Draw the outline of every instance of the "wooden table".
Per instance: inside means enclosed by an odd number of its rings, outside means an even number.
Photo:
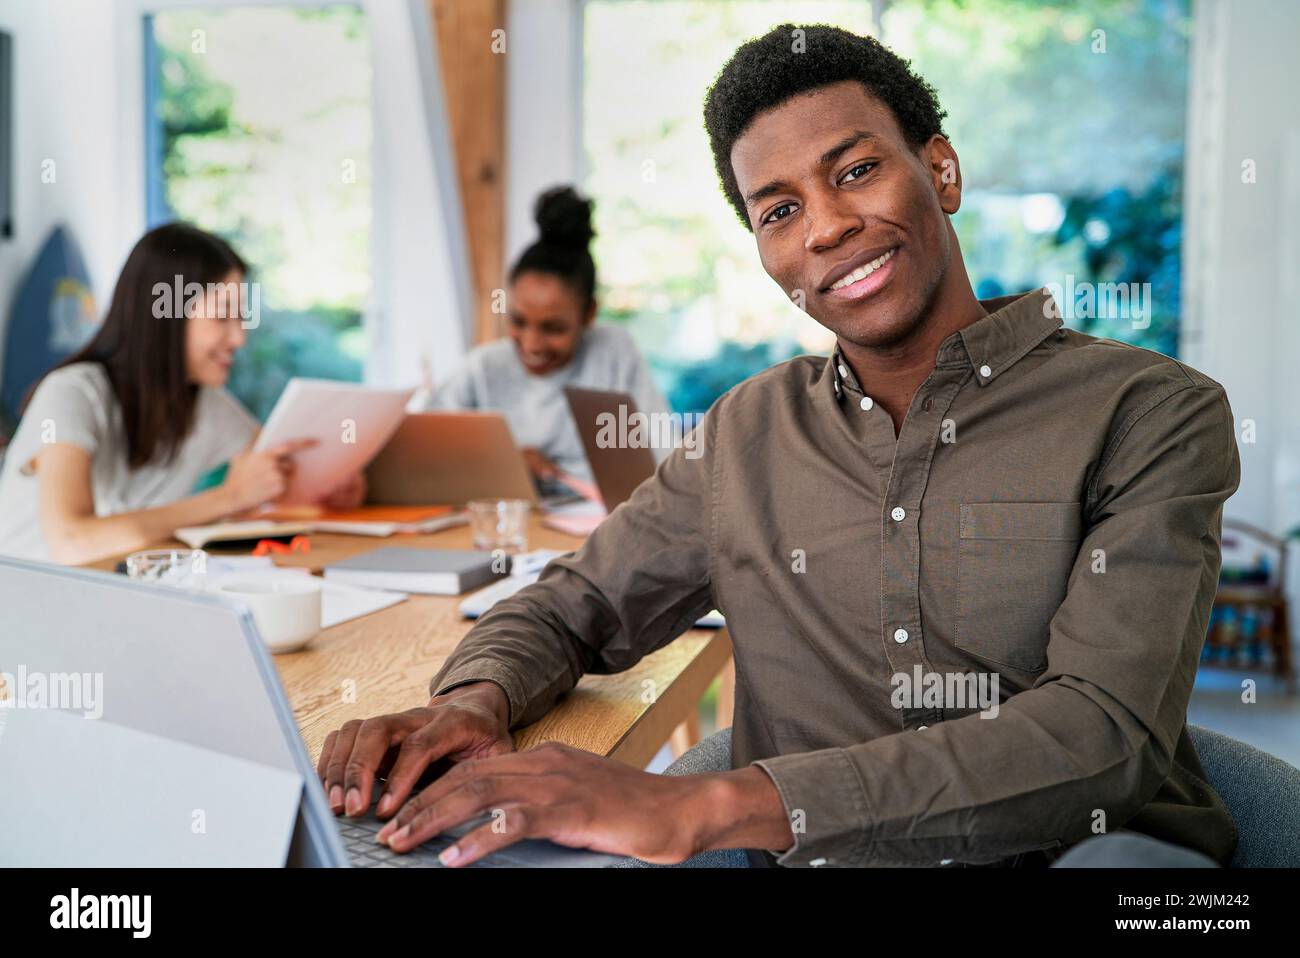
[[[395,606],[324,630],[302,651],[273,657],[313,763],[328,733],[348,721],[425,705],[430,681],[472,624],[458,615],[459,597],[414,595]],[[558,741],[643,768],[669,738],[675,728],[694,713],[705,690],[730,661],[731,645],[726,630],[693,629],[625,672],[606,676],[587,676],[543,718],[513,734],[520,750],[548,741]],[[469,528],[462,526],[427,535],[399,535],[387,539],[325,534],[312,535],[309,553],[275,556],[278,565],[319,568],[347,556],[383,547],[471,548]],[[528,548],[575,550],[582,540],[546,528],[533,516]],[[118,559],[95,563],[95,567],[112,569]]]

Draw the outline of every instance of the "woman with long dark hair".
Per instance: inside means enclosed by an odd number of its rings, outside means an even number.
[[[503,412],[536,477],[553,480],[561,471],[589,481],[591,477],[582,443],[562,392],[565,385],[628,393],[646,415],[669,411],[632,337],[621,326],[596,323],[596,269],[588,247],[594,234],[591,222],[591,202],[566,185],[545,191],[537,200],[534,213],[540,236],[520,256],[509,273],[507,337],[475,348],[467,356],[464,366],[437,390],[429,404],[432,408],[487,409]],[[658,458],[669,450],[655,449]]]
[[[0,472],[0,552],[73,565],[139,549],[170,538],[177,528],[209,523],[277,499],[285,490],[294,452],[310,444],[302,440],[259,452],[250,451],[260,425],[224,387],[235,354],[245,343],[245,263],[225,241],[191,226],[175,223],[152,229],[134,246],[121,272],[103,325],[84,348],[48,373],[32,391]],[[229,467],[222,485],[194,494],[198,479],[228,461]],[[351,504],[361,497],[355,477],[333,504]]]

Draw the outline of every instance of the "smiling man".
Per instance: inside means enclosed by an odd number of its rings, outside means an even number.
[[[511,841],[533,836],[669,864],[715,849],[747,849],[754,865],[1046,865],[1080,842],[1105,864],[1226,864],[1237,842],[1233,822],[1203,774],[1186,728],[1186,709],[1217,581],[1222,507],[1240,479],[1233,418],[1222,387],[1169,357],[1065,329],[1044,290],[982,303],[974,297],[950,218],[961,206],[962,172],[932,89],[878,42],[829,27],[781,27],[739,48],[708,93],[704,115],[724,191],[755,240],[766,272],[839,342],[832,358],[800,357],[743,382],[717,401],[701,426],[700,456],[677,452],[572,555],[553,561],[539,580],[480,619],[434,680],[427,707],[346,725],[327,739],[319,770],[335,810],[361,814],[377,774],[388,773],[377,814],[393,817],[380,837],[401,851],[486,810],[503,809],[506,829],[485,826],[454,845],[447,859],[464,865]],[[666,644],[713,606],[727,615],[738,675],[729,771],[658,777],[561,746],[513,754],[509,730],[537,720],[587,672],[618,672]],[[898,699],[899,676],[966,676],[998,691],[995,711],[933,695]],[[413,796],[414,783],[431,761],[456,762],[444,777]]]

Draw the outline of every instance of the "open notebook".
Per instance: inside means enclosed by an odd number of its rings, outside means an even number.
[[[229,543],[315,533],[332,533],[379,537],[386,537],[401,533],[429,533],[465,523],[469,520],[465,511],[450,506],[376,506],[350,510],[301,510],[270,512],[250,518],[175,530],[175,537],[192,548],[203,548],[210,544]]]

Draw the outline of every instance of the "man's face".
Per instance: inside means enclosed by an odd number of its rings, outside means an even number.
[[[855,81],[845,81],[802,94],[758,116],[733,146],[730,158],[765,270],[808,314],[843,340],[865,347],[884,347],[900,341],[918,326],[944,278],[951,258],[950,229],[946,217],[960,205],[960,177],[955,154],[944,138],[936,136],[918,153],[908,146],[891,111]]]

